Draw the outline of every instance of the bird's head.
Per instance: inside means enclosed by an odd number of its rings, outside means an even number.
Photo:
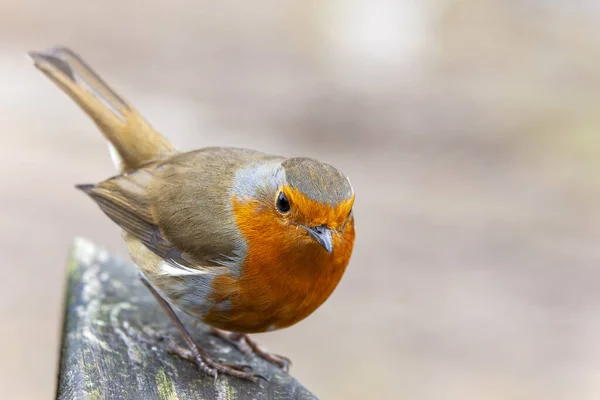
[[[351,248],[354,238],[354,231],[352,209],[354,201],[354,191],[347,177],[331,165],[320,161],[308,158],[290,158],[282,162],[254,165],[241,172],[235,179],[235,192],[234,203],[238,225],[245,235],[254,238],[261,238],[261,242],[287,249],[298,249],[305,246],[310,249],[331,254],[336,252],[336,247]],[[349,226],[352,234],[346,235]]]

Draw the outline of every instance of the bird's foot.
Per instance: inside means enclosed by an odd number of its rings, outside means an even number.
[[[217,361],[198,346],[196,345],[191,348],[187,348],[180,345],[169,337],[163,336],[163,340],[167,341],[169,353],[179,356],[181,358],[195,363],[201,371],[215,378],[216,379],[219,373],[254,382],[259,378],[266,379],[259,375],[252,374],[252,368],[248,365],[238,365]]]
[[[210,332],[214,335],[234,344],[242,352],[247,355],[255,355],[267,361],[276,365],[285,371],[288,372],[292,363],[290,359],[284,356],[269,352],[260,346],[255,342],[246,334],[225,331],[210,327]]]
[[[183,348],[168,336],[161,335],[162,339],[168,343],[169,352],[178,355],[184,359],[195,362],[200,370],[216,379],[219,373],[254,382],[259,378],[266,379],[263,376],[252,374],[250,366],[240,366],[222,362],[218,362],[200,347],[196,343],[168,302],[162,297],[146,279],[142,276],[141,280],[150,291],[177,328],[185,341],[187,348]]]

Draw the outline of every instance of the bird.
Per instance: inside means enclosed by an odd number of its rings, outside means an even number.
[[[195,362],[200,371],[216,378],[219,373],[256,382],[256,376],[245,367],[219,361],[197,344],[174,310],[178,310],[209,326],[212,333],[286,370],[291,363],[287,357],[267,352],[247,335],[287,328],[306,318],[327,300],[338,285],[350,261],[355,239],[354,206],[355,192],[347,176],[328,163],[306,157],[285,157],[237,147],[207,147],[189,151],[179,150],[164,136],[152,127],[136,109],[114,90],[75,52],[67,47],[57,46],[46,50],[27,52],[34,66],[71,98],[93,121],[107,140],[117,174],[98,183],[78,185],[121,230],[131,258],[139,271],[140,278],[181,334],[188,348],[172,346],[171,351]]]

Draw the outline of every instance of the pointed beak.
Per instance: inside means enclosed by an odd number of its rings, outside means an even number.
[[[332,233],[330,229],[325,226],[309,227],[304,226],[304,228],[312,238],[324,248],[328,253],[332,253],[333,248],[332,239]]]

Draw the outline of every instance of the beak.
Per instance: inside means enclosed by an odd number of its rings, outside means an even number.
[[[324,248],[328,253],[332,253],[333,248],[332,247],[332,233],[330,229],[325,226],[318,226],[313,228],[304,226],[304,228],[312,238]]]

